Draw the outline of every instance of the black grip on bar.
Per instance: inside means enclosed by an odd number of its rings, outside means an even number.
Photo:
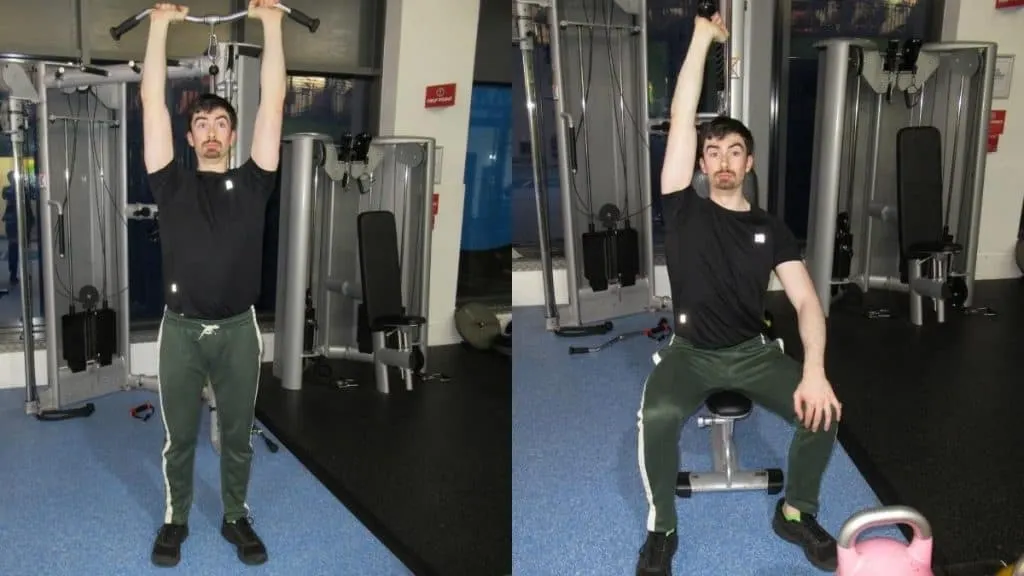
[[[583,347],[570,347],[569,352],[570,355],[585,354],[589,352],[589,348]]]
[[[57,237],[56,239],[58,247],[58,254],[62,259],[66,255],[65,232],[65,218],[63,214],[57,215]]]
[[[575,174],[578,170],[577,145],[576,143],[578,131],[570,127],[570,137],[568,140],[569,156],[571,171]]]
[[[709,19],[718,11],[717,0],[702,0],[698,3],[697,10],[697,15],[704,18]]]
[[[138,26],[149,13],[150,9],[146,9],[131,17],[130,17],[118,25],[110,29],[110,34],[115,41],[119,41],[120,37]]]
[[[296,8],[290,8],[287,13],[290,18],[299,24],[309,29],[310,33],[315,33],[319,27],[321,21],[317,18],[312,18]]]
[[[96,66],[84,65],[80,68],[82,72],[94,75],[101,76],[105,77],[110,75],[110,71]]]

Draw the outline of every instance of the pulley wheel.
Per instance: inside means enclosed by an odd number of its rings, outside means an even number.
[[[477,350],[488,350],[492,349],[497,339],[502,333],[500,322],[496,315],[485,305],[477,303],[469,303],[456,309],[455,316],[455,322],[457,331],[464,341]]]
[[[100,297],[99,292],[93,285],[85,285],[80,289],[78,299],[80,304],[86,309],[93,309],[98,305]]]
[[[599,221],[608,229],[614,228],[621,216],[621,212],[617,206],[609,203],[610,204],[605,204],[599,209],[598,216]]]

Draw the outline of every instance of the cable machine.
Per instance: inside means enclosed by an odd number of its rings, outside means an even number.
[[[987,120],[990,115],[997,45],[984,42],[923,43],[919,40],[891,41],[883,51],[872,39],[831,39],[819,43],[819,79],[806,262],[827,316],[833,299],[852,287],[865,293],[874,288],[911,294],[911,322],[921,324],[921,296],[934,300],[939,322],[943,321],[944,305],[948,300],[956,309],[971,306],[987,155]],[[949,244],[951,249],[933,248],[933,254],[916,258],[907,255],[907,237],[924,219],[931,244]],[[928,270],[918,273],[922,263]]]
[[[649,118],[647,31],[648,9],[646,0],[518,0],[513,4],[514,42],[521,50],[530,134],[547,329],[566,336],[604,333],[610,329],[610,319],[670,307],[669,298],[656,296],[649,139],[650,133],[667,130],[668,120]],[[745,0],[713,1],[695,2],[696,13],[709,16],[718,10],[734,32],[718,58],[721,64],[717,70],[718,112],[701,116],[702,121],[724,113],[745,122],[744,100],[747,94],[741,56],[747,46],[746,5]],[[559,307],[555,299],[555,262],[553,256],[542,111],[538,96],[536,62],[545,54],[551,66],[561,208],[565,278],[569,302]]]
[[[16,55],[0,55],[0,83],[8,94],[2,105],[2,131],[11,139],[14,158],[19,239],[25,247],[28,238],[23,149],[30,126],[34,123],[37,141],[36,167],[39,189],[42,284],[46,355],[45,385],[39,385],[34,361],[37,342],[31,329],[33,315],[32,268],[26,257],[21,259],[24,360],[25,361],[25,412],[45,421],[89,416],[95,408],[86,401],[117,391],[141,388],[157,391],[157,376],[132,373],[130,346],[130,300],[128,286],[128,219],[159,219],[156,205],[128,204],[128,146],[126,129],[129,107],[128,84],[141,81],[141,63],[101,66]],[[167,67],[168,79],[209,78],[211,90],[228,99],[239,112],[238,137],[231,166],[240,166],[248,157],[259,92],[260,47],[237,43],[216,43],[215,26],[247,17],[247,10],[224,16],[188,16],[186,21],[210,26],[211,42],[203,56],[181,60]],[[109,31],[115,40],[144,21],[151,10],[144,10]],[[292,20],[315,32],[320,21],[284,5],[278,5]],[[89,175],[84,184],[72,177],[80,152],[86,159]],[[52,139],[55,135],[65,143],[63,163],[53,157]],[[211,428],[215,448],[219,446],[214,422]],[[203,393],[214,411],[212,393]]]

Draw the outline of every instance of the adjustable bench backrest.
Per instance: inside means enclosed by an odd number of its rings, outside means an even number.
[[[942,136],[937,128],[931,126],[903,127],[897,134],[897,214],[899,241],[901,257],[906,258],[911,246],[916,244],[942,242],[944,219],[943,212],[943,172]]]
[[[393,213],[389,211],[369,211],[358,214],[357,219],[358,249],[363,301],[369,326],[373,327],[381,318],[398,317],[403,314],[402,283],[396,221]]]

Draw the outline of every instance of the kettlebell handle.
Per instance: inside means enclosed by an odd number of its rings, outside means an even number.
[[[871,528],[897,524],[906,524],[912,527],[915,539],[930,539],[932,535],[931,527],[926,518],[915,509],[905,506],[888,506],[861,511],[853,515],[842,527],[837,539],[837,546],[844,548],[851,548],[861,533]]]

